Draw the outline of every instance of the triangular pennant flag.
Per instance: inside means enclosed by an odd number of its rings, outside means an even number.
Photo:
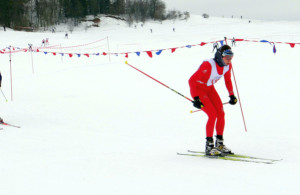
[[[54,57],[56,54],[54,51],[53,53]]]
[[[104,56],[108,54],[104,52],[102,53]]]
[[[264,40],[259,41],[262,42],[268,42],[270,41]]]
[[[223,46],[223,40],[220,41],[221,46]]]
[[[290,48],[293,48],[295,47],[295,43],[290,43],[288,44],[292,47]]]
[[[77,54],[78,57],[82,56],[80,55],[82,54]]]
[[[273,53],[275,54],[277,50],[276,51],[275,43],[273,46]]]
[[[89,54],[83,54],[88,57],[89,57]]]
[[[62,57],[63,55],[64,57],[64,53],[60,53]]]
[[[161,54],[163,50],[160,50],[156,52],[156,55],[160,55]]]
[[[150,51],[146,51],[146,52],[151,59],[152,57],[152,52]]]
[[[134,52],[138,55],[136,56],[140,56],[140,52]]]
[[[125,53],[125,57],[128,58],[128,53]]]
[[[201,42],[200,46],[203,46],[207,44],[208,43],[202,42]]]
[[[174,53],[177,48],[171,48],[171,53]]]
[[[191,48],[193,46],[189,45],[186,45],[187,48]]]
[[[74,55],[70,53],[69,55],[68,53],[69,57],[72,57]]]
[[[44,52],[44,54],[47,54],[49,52]]]

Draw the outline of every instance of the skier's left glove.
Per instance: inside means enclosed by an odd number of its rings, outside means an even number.
[[[230,99],[229,104],[234,105],[237,103],[237,98],[233,95],[228,96],[230,97]]]

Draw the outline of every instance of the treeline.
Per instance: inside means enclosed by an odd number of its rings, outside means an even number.
[[[166,7],[164,2],[160,0],[0,0],[0,24],[4,25],[11,28],[14,28],[18,26],[25,27],[30,27],[37,28],[50,26],[56,24],[65,23],[71,21],[75,26],[84,18],[88,15],[109,14],[123,16],[127,20],[129,24],[135,21],[140,21],[144,22],[149,19],[158,20],[172,19],[180,17],[186,19],[190,16],[188,12],[182,13],[175,11],[170,11],[166,12]]]

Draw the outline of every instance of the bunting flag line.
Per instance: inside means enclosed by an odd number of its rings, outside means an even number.
[[[122,53],[111,53],[107,52],[97,53],[74,53],[70,52],[71,48],[82,47],[103,41],[107,39],[108,38],[104,38],[85,44],[77,45],[62,47],[58,45],[51,46],[45,47],[37,47],[23,48],[11,46],[6,47],[0,50],[0,54],[9,54],[22,52],[26,52],[30,51],[38,53],[43,52],[46,56],[47,54],[51,54],[55,57],[58,53],[62,56],[69,56],[70,58],[76,55],[79,57],[85,56],[86,57],[103,55],[104,56],[109,55],[122,56],[122,55],[126,58],[128,58],[130,54],[134,53],[138,56],[142,56],[142,53],[146,53],[148,57],[153,58],[153,53],[157,55],[161,55],[164,51],[169,50],[173,53],[179,49],[186,48],[190,49],[195,46],[203,46],[208,44],[212,44],[216,42],[220,42],[220,45],[224,45],[224,40],[220,40],[207,42],[201,42],[200,44],[188,45],[177,47],[153,50],[145,51],[126,52]],[[250,40],[239,38],[235,39],[236,42],[243,42],[269,43],[272,47],[274,55],[276,52],[277,54],[277,50],[275,44],[288,44],[291,48],[295,48],[296,45],[300,43],[282,42],[276,42],[265,40]],[[55,50],[57,49],[69,49],[69,51],[64,52],[60,52],[48,51],[51,50]],[[82,48],[81,50],[95,49],[100,47],[100,46],[96,46],[98,47],[86,48]],[[227,40],[231,40],[233,39],[229,39]]]

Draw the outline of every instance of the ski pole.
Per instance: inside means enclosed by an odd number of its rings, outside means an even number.
[[[204,111],[201,109],[197,110],[193,110],[195,111],[191,110],[190,113],[200,112],[198,111]],[[229,103],[230,102],[227,102],[223,103],[223,105],[225,105]]]
[[[6,102],[8,101],[2,90],[1,86],[0,89],[4,98],[5,98]]]
[[[242,107],[241,102],[241,100],[239,94],[237,85],[234,72],[233,68],[232,66],[232,71],[235,83],[236,88],[239,101],[240,109],[241,107],[241,112],[244,124],[245,130],[247,133],[247,129],[245,120]]]
[[[125,64],[126,64],[136,70],[140,72],[150,78],[162,85],[171,90],[179,95],[192,102],[193,102],[191,99],[185,96],[173,89],[161,82],[147,74],[142,71],[131,65],[126,61],[125,60]]]

